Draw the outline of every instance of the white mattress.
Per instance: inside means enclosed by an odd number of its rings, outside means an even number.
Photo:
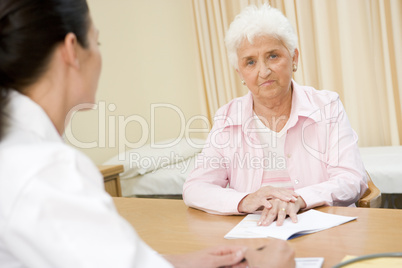
[[[182,195],[183,184],[190,173],[194,168],[195,160],[195,156],[182,162],[176,163],[172,165],[164,167],[142,175],[139,175],[121,180],[122,195],[125,197],[131,197],[141,195]]]
[[[390,194],[397,193],[399,194],[402,193],[402,146],[383,146],[379,147],[360,147],[360,152],[366,169],[375,185],[379,188],[382,193]]]
[[[167,140],[163,141],[158,144],[148,144],[138,148],[128,150],[113,157],[104,163],[104,165],[124,165],[124,171],[120,174],[120,178],[122,193],[123,197],[128,197],[140,195],[181,195],[184,182],[194,168],[195,160],[195,156],[200,153],[205,142],[205,139],[186,139],[178,140]]]

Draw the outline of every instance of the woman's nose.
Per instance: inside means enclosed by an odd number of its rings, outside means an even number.
[[[259,72],[259,76],[263,78],[266,78],[271,72],[271,70],[268,65],[269,64],[263,63],[260,64]]]

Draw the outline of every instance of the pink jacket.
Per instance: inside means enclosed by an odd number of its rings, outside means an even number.
[[[291,181],[296,192],[303,198],[307,205],[307,209],[323,205],[332,206],[352,206],[367,189],[367,178],[357,145],[358,137],[351,127],[345,111],[337,93],[324,90],[318,91],[311,87],[301,86],[292,81],[293,85],[292,105],[285,144],[286,163]],[[214,118],[215,123],[210,133],[203,151],[199,155],[196,161],[196,167],[187,179],[183,187],[183,198],[186,205],[215,214],[240,214],[237,209],[238,204],[247,194],[257,191],[261,185],[263,170],[259,165],[260,161],[263,157],[263,151],[257,137],[250,124],[253,116],[253,100],[250,91],[247,95],[233,100],[219,109]],[[267,160],[274,162],[275,158]]]

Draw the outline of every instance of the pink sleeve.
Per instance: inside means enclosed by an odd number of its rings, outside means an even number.
[[[361,159],[357,144],[358,140],[357,134],[353,130],[350,124],[345,111],[339,98],[329,106],[331,117],[325,122],[329,134],[328,139],[329,143],[327,147],[328,151],[327,166],[327,170],[329,178],[327,181],[299,189],[295,191],[300,194],[306,203],[308,209],[322,205],[337,206],[354,206],[354,203],[363,195],[367,188],[367,177],[363,163]]]
[[[187,179],[183,187],[183,200],[188,206],[202,210],[212,214],[229,215],[240,214],[237,209],[238,203],[249,193],[245,192],[239,192],[233,189],[227,187],[229,183],[228,166],[228,158],[223,155],[222,151],[212,140],[220,142],[224,138],[221,131],[222,126],[216,122],[210,133],[205,146],[201,154],[196,158],[196,167]]]

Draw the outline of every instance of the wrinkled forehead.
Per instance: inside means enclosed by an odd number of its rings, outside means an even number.
[[[256,49],[263,48],[271,50],[281,50],[286,49],[288,52],[288,49],[285,44],[281,39],[274,35],[258,35],[260,36],[255,36],[250,40],[249,41],[248,37],[244,37],[239,44],[238,48],[237,49],[237,54],[244,54],[241,52],[243,52]]]

